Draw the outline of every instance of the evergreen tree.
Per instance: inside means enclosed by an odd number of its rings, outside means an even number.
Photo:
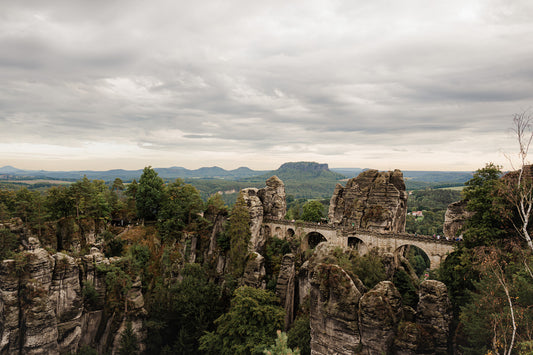
[[[250,227],[250,215],[245,201],[241,193],[240,194],[231,212],[226,233],[230,239],[230,249],[229,253],[230,265],[233,274],[237,277],[242,276],[248,254],[248,244],[251,236]]]
[[[136,202],[137,216],[142,219],[150,221],[155,220],[159,212],[164,195],[164,183],[162,178],[158,176],[157,172],[149,166],[144,168],[143,173],[140,178],[135,197],[136,197]]]
[[[215,321],[217,328],[215,332],[209,332],[200,338],[200,350],[210,354],[232,355],[237,354],[256,354],[260,353],[275,342],[276,330],[281,329],[284,323],[284,310],[277,303],[277,298],[272,292],[246,286],[242,286],[235,291],[231,304],[230,310]]]
[[[120,355],[134,355],[139,353],[139,346],[137,338],[133,331],[131,322],[127,322],[126,327],[124,331],[121,335],[120,341],[120,345],[118,353]]]

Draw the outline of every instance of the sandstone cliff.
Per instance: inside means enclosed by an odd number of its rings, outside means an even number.
[[[328,216],[330,223],[352,225],[356,228],[368,229],[383,232],[404,232],[405,230],[407,192],[406,191],[402,173],[399,169],[392,172],[379,172],[375,170],[367,170],[355,178],[348,180],[345,188],[338,183],[331,198]]]
[[[261,229],[264,218],[278,220],[283,219],[286,213],[285,190],[283,182],[277,176],[273,176],[266,181],[266,187],[261,189],[253,188],[248,188],[241,190],[244,199],[247,204],[251,219],[250,224],[251,237],[249,247],[250,251],[262,252],[264,246],[266,241],[266,237]]]
[[[383,281],[367,291],[360,280],[335,264],[320,262],[336,260],[327,255],[335,248],[327,243],[320,243],[306,268],[310,287],[310,302],[311,351],[313,355],[326,354],[435,354],[446,353],[451,317],[451,309],[445,284],[432,280],[421,282],[419,289],[419,300],[416,310],[403,304],[400,293],[391,281]],[[299,280],[304,276],[301,270]],[[401,261],[396,267],[402,268]]]
[[[95,247],[90,254],[77,259],[63,253],[51,254],[40,246],[39,240],[29,236],[26,245],[27,250],[19,253],[16,260],[4,260],[0,265],[0,354],[60,354],[75,353],[82,345],[91,345],[103,353],[109,349],[114,353],[120,332],[116,332],[116,324],[125,322],[113,316],[109,317],[103,310],[106,291],[105,274],[98,270],[97,265],[111,263]],[[144,336],[142,323],[144,312],[144,303],[138,281],[128,295],[130,310],[127,316],[133,319],[138,339],[143,340]],[[88,283],[94,288],[95,298],[91,300],[84,299],[81,288]]]

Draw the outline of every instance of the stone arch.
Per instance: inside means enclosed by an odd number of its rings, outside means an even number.
[[[304,249],[314,249],[318,244],[328,240],[321,233],[314,231],[309,233],[305,236],[304,243],[303,243],[306,248]]]
[[[263,235],[268,238],[272,237],[271,233],[271,229],[268,225],[264,225],[263,228]]]
[[[289,238],[293,238],[295,234],[295,233],[294,229],[290,228],[288,228],[286,232],[286,236]]]
[[[417,265],[412,265],[419,276],[423,273],[425,269],[430,269],[435,266],[434,263],[435,263],[432,259],[432,255],[428,254],[423,248],[414,244],[403,244],[395,250],[395,254],[405,256],[403,257],[409,258],[411,253]]]
[[[277,226],[275,229],[274,235],[278,237],[276,238],[280,238],[280,239],[284,237],[284,234],[281,227]]]
[[[352,237],[348,237],[347,243],[349,247],[354,249],[357,250],[360,255],[365,255],[368,251],[368,247],[364,241],[357,237],[353,236]]]

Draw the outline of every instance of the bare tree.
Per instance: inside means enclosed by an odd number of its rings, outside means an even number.
[[[518,161],[520,165],[518,169],[518,176],[515,182],[514,190],[510,195],[511,200],[517,209],[520,220],[520,224],[513,223],[515,228],[520,236],[526,241],[530,250],[533,251],[533,243],[528,229],[530,220],[533,213],[533,186],[532,181],[533,177],[530,171],[526,169],[528,163],[527,158],[530,146],[533,139],[532,118],[526,111],[519,114],[515,114],[513,118],[513,131],[516,135],[519,146]],[[513,164],[512,160],[509,159],[512,166]]]

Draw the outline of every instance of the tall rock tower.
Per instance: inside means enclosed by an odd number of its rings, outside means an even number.
[[[345,188],[338,183],[331,198],[328,216],[330,223],[340,224],[357,228],[374,230],[380,232],[404,232],[405,228],[407,205],[407,194],[402,172],[396,169],[392,172],[380,172],[376,170],[368,170],[363,172],[355,178],[348,180]]]

